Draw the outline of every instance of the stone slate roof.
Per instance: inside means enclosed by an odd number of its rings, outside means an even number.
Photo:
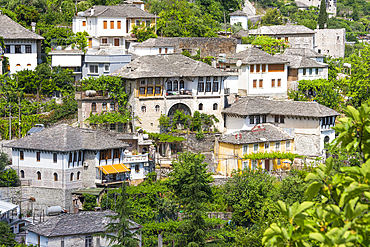
[[[304,3],[299,1],[295,1],[296,4],[298,8],[308,8],[309,6]]]
[[[76,235],[92,234],[105,232],[105,228],[108,223],[111,222],[111,218],[105,217],[108,215],[115,215],[116,213],[112,211],[87,211],[74,214],[66,214],[54,217],[46,221],[42,222],[38,224],[27,227],[27,230],[46,237],[54,237]],[[141,228],[141,226],[133,221],[130,220],[132,230]]]
[[[244,130],[230,134],[223,135],[220,139],[219,142],[235,144],[248,144],[253,143],[272,142],[277,141],[292,140],[293,138],[285,132],[279,128],[272,125],[272,124],[267,123],[265,124],[259,124],[255,126],[252,130]],[[237,139],[236,137],[237,134]]]
[[[27,39],[42,40],[45,39],[41,36],[25,28],[7,16],[5,15],[1,15],[0,13],[0,36],[1,36],[5,39]]]
[[[248,14],[240,10],[236,10],[238,11],[235,11],[229,14],[229,16],[248,16]]]
[[[79,50],[52,50],[52,51],[48,53],[48,55],[63,54],[70,54],[83,55],[84,53],[83,51]]]
[[[251,47],[246,50],[243,51],[230,56],[227,58],[235,61],[230,62],[230,60],[228,60],[228,62],[232,63],[236,62],[235,63],[239,60],[241,60],[243,64],[284,64],[288,62],[284,60],[271,55],[265,52],[260,49],[255,47]]]
[[[303,56],[309,58],[323,58],[326,57],[322,54],[318,53],[315,51],[311,49],[305,48],[286,48],[284,52],[284,54],[289,55],[296,55]]]
[[[132,4],[120,4],[122,5],[106,6],[102,6],[100,5],[94,6],[84,11],[86,17],[119,17],[140,18],[155,18],[155,15],[149,13],[139,8]],[[94,9],[94,13],[92,14],[91,15],[92,9]]]
[[[256,97],[245,97],[247,98],[242,98],[227,108],[222,111],[223,114],[229,114],[242,116],[257,115],[280,115],[302,117],[316,117],[337,116],[341,114],[332,109],[322,105],[316,102],[296,101],[290,101],[272,100],[264,98]]]
[[[296,25],[288,24],[286,25],[265,26],[264,26],[257,28],[259,29],[254,29],[248,30],[248,32],[243,31],[238,32],[239,35],[243,37],[247,34],[252,35],[284,35],[305,34],[313,34],[316,32],[315,31],[302,25]]]
[[[328,65],[323,63],[321,63],[309,58],[297,55],[296,55],[276,54],[275,57],[288,61],[289,61],[289,64],[290,68],[296,69],[303,68],[324,68],[328,67]]]
[[[6,144],[5,147],[36,150],[53,151],[65,152],[79,150],[100,150],[116,148],[122,148],[127,147],[127,144],[117,139],[118,133],[108,131],[79,128],[75,128],[65,124],[61,124],[44,130],[29,136],[24,137]]]
[[[110,74],[110,76],[119,76],[123,78],[130,79],[144,78],[163,77],[175,77],[188,76],[192,77],[199,76],[227,76],[230,74],[219,69],[214,68],[208,64],[198,61],[196,61],[181,54],[167,54],[165,55],[153,55],[143,56],[136,59],[130,63],[119,69]]]

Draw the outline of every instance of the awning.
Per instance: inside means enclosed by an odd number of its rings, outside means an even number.
[[[18,212],[19,210],[19,206],[14,204],[3,201],[0,201],[0,210],[1,214],[3,214],[7,212],[15,209],[16,207]]]
[[[114,164],[116,165],[111,165],[99,166],[99,170],[100,170],[105,174],[114,174],[127,172],[131,171],[123,164]]]

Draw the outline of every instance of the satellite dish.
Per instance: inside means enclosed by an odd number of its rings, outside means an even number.
[[[239,59],[236,63],[236,66],[239,67],[242,65],[242,61],[240,60]]]

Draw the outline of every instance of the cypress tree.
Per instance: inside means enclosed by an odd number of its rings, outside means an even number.
[[[325,0],[321,0],[319,16],[318,19],[319,29],[324,29],[325,25],[326,22],[327,24],[327,19],[326,4]]]

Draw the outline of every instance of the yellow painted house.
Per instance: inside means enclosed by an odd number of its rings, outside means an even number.
[[[273,158],[259,160],[243,159],[244,155],[254,153],[258,153],[285,152],[294,153],[294,142],[293,138],[280,128],[268,123],[263,124],[258,124],[250,130],[241,131],[230,134],[224,135],[219,139],[218,144],[216,141],[215,154],[216,158],[218,161],[217,172],[223,174],[231,175],[233,170],[243,169],[247,167],[253,169],[260,167],[269,171],[281,169],[288,169],[290,161]]]

